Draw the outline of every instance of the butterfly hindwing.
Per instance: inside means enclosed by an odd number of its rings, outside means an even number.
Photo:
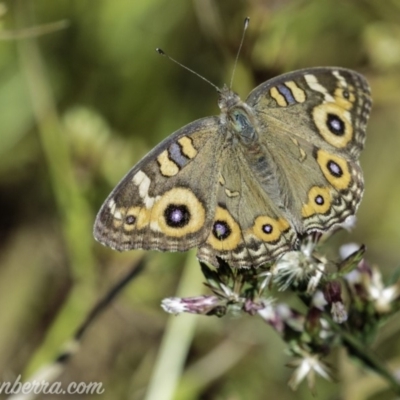
[[[234,267],[258,266],[275,258],[280,254],[293,248],[297,238],[296,233],[280,208],[271,199],[262,187],[247,161],[240,146],[229,146],[224,149],[221,155],[221,165],[219,175],[217,191],[217,205],[211,231],[205,243],[201,244],[199,248],[199,258],[208,261],[213,265],[217,264],[216,256],[220,257]]]

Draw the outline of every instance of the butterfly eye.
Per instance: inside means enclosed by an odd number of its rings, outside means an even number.
[[[225,95],[221,94],[220,94],[218,98],[218,103],[217,101],[218,107],[221,109],[219,110],[223,110],[225,109],[226,111],[227,103],[226,105],[227,100]]]

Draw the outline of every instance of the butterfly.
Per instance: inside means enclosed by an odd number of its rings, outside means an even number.
[[[300,237],[315,231],[326,232],[355,215],[363,194],[364,184],[362,171],[358,160],[365,143],[366,127],[372,103],[368,82],[362,75],[354,71],[337,67],[319,67],[294,71],[271,79],[256,87],[243,102],[227,85],[218,90],[220,115],[199,119],[178,130],[159,144],[131,169],[106,199],[97,216],[94,227],[94,236],[101,243],[119,251],[134,249],[150,249],[164,251],[184,251],[197,247],[199,259],[218,267],[218,257],[234,267],[257,267],[295,248]]]

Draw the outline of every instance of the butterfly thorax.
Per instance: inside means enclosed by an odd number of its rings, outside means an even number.
[[[258,183],[275,202],[279,206],[281,206],[281,190],[278,178],[278,172],[272,156],[266,146],[260,142],[260,128],[258,120],[252,107],[241,100],[239,96],[227,87],[225,85],[220,93],[220,96],[218,104],[221,110],[221,123],[225,125],[226,131],[227,139],[233,143],[238,163],[243,162],[240,160],[245,160],[254,181]]]
[[[241,100],[239,96],[225,85],[220,92],[220,96],[218,101],[218,105],[221,111],[220,119],[222,124],[226,126],[228,135],[236,135],[236,138],[240,140],[243,144],[251,146],[257,144],[258,134],[257,136],[258,125],[257,120],[251,107]]]

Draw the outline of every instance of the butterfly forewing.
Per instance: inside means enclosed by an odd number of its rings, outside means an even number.
[[[106,200],[98,214],[94,228],[94,236],[99,242],[120,251],[139,248],[167,251],[183,251],[199,245],[206,237],[214,215],[215,191],[219,148],[223,136],[217,134],[219,127],[218,118],[210,117],[193,122],[175,133],[161,143],[139,162],[121,181]]]
[[[261,119],[265,116],[270,120],[275,120],[278,127],[292,135],[297,135],[321,148],[342,152],[346,158],[357,159],[364,145],[366,133],[366,126],[372,104],[369,85],[365,78],[361,74],[347,69],[330,67],[320,67],[295,71],[272,79],[258,86],[251,92],[246,101],[256,112]]]

